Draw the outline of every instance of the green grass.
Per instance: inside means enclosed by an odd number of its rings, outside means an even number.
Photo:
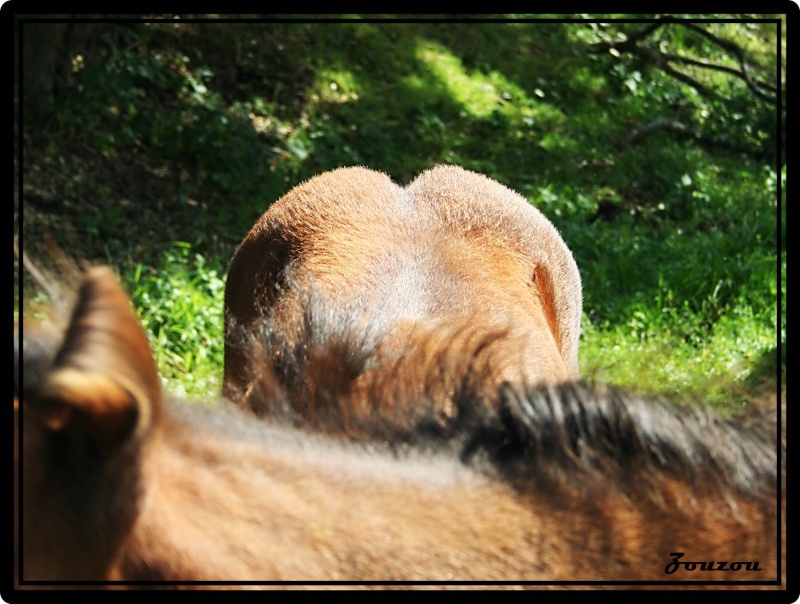
[[[23,229],[35,233],[51,225],[60,244],[77,257],[110,262],[123,276],[156,352],[159,368],[170,390],[210,399],[218,391],[222,367],[222,316],[224,269],[236,245],[267,206],[299,181],[336,166],[360,164],[383,170],[403,184],[434,163],[454,163],[485,173],[520,192],[553,220],[576,257],[584,282],[585,316],[580,358],[585,374],[675,400],[691,393],[725,409],[739,409],[760,383],[777,378],[779,342],[785,341],[785,214],[779,214],[778,190],[786,175],[767,154],[744,154],[706,147],[656,131],[632,144],[626,138],[633,128],[657,117],[674,117],[674,106],[687,105],[696,122],[714,132],[756,145],[776,135],[773,124],[747,105],[747,91],[718,73],[692,74],[732,96],[737,113],[698,98],[691,88],[628,62],[587,52],[587,46],[618,28],[564,23],[505,24],[367,23],[355,21],[342,24],[147,24],[137,30],[141,45],[107,51],[74,76],[77,83],[56,108],[52,133],[29,131],[32,148],[25,159],[48,179],[26,175],[33,190],[52,205],[46,212],[25,212]],[[717,33],[735,36],[767,65],[775,63],[769,35],[722,25]],[[679,52],[693,47],[675,32],[668,41]]]
[[[202,255],[191,252],[191,244],[176,242],[173,250],[166,250],[164,261],[159,270],[139,264],[132,272],[124,276],[123,282],[128,289],[140,320],[148,335],[162,379],[171,393],[212,400],[221,387],[221,370],[223,358],[223,319],[224,281],[219,269],[209,266]]]

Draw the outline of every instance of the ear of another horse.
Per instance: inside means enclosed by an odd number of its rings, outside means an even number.
[[[138,432],[146,430],[161,413],[161,387],[155,364],[145,335],[126,295],[108,268],[96,268],[89,271],[79,293],[79,299],[57,356],[54,369],[31,403],[31,409],[41,420],[46,429],[67,434],[74,444],[110,454]]]

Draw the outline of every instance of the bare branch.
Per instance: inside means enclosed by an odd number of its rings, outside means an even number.
[[[718,94],[684,73],[675,69],[666,62],[655,65],[659,68],[676,79],[690,86],[696,90],[698,94],[707,98],[715,100],[721,100]]]
[[[768,89],[777,96],[777,88],[753,78],[750,74],[750,66],[751,64],[758,68],[763,70],[764,68],[754,60],[748,57],[743,49],[735,43],[730,41],[719,38],[710,32],[690,22],[686,22],[681,25],[705,38],[734,56],[739,62],[741,69],[741,73],[736,76],[744,79],[747,84],[749,89],[759,98],[768,102],[774,102],[775,99],[767,97],[760,92],[759,87]]]
[[[750,89],[757,97],[766,102],[773,103],[777,94],[777,90],[769,84],[760,80],[751,79],[746,72],[737,70],[727,66],[710,63],[677,55],[663,53],[661,56],[668,61],[681,63],[726,73],[744,80]],[[767,95],[761,92],[760,88],[765,89],[776,96]]]
[[[634,128],[629,134],[626,139],[627,144],[632,144],[657,131],[665,131],[680,138],[692,140],[699,145],[709,149],[721,149],[731,152],[744,153],[753,156],[759,156],[761,151],[756,147],[740,144],[726,140],[709,136],[687,124],[667,118],[659,117],[641,126]]]
[[[681,23],[681,25],[703,37],[730,53],[733,54],[742,61],[744,60],[744,52],[736,43],[726,40],[720,38],[692,22],[687,21]]]

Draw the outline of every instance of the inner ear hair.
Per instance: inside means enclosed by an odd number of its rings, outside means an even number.
[[[139,417],[139,410],[135,395],[113,378],[75,368],[61,368],[51,375],[38,391],[34,408],[40,415],[45,426],[52,431],[66,431],[77,440],[92,439],[109,452],[122,444],[133,432]]]

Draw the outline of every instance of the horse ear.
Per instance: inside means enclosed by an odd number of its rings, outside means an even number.
[[[75,445],[111,453],[135,433],[145,430],[159,417],[162,403],[160,382],[148,342],[128,299],[109,268],[92,268],[87,274],[78,294],[78,300],[61,347],[56,356],[52,372],[37,391],[31,408],[48,431],[65,433]]]

